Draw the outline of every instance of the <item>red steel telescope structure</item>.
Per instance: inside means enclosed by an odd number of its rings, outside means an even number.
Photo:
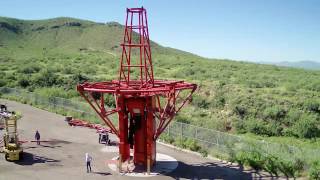
[[[101,82],[86,82],[78,85],[77,89],[83,98],[87,101],[102,120],[119,139],[119,158],[122,163],[130,158],[130,149],[133,149],[133,160],[134,164],[149,167],[154,165],[156,157],[156,140],[183,106],[191,100],[193,94],[197,88],[196,84],[173,80],[158,80],[154,79],[151,49],[149,35],[146,9],[142,8],[128,8],[127,10],[123,41],[121,45],[122,51],[120,62],[118,79],[116,80]],[[111,94],[114,98],[116,107],[108,106]],[[118,122],[113,124],[111,116],[118,114]]]

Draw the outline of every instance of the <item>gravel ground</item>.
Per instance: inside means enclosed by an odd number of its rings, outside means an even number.
[[[21,112],[23,116],[18,122],[19,140],[33,140],[35,131],[38,129],[41,135],[41,140],[48,140],[53,141],[37,145],[34,143],[23,143],[24,153],[24,160],[20,162],[6,162],[3,154],[0,154],[0,180],[39,180],[51,180],[66,179],[70,180],[99,179],[141,179],[118,174],[118,173],[110,170],[106,164],[107,161],[118,155],[117,152],[111,152],[103,151],[104,145],[98,144],[98,136],[95,131],[87,128],[77,127],[70,127],[64,121],[64,116],[59,115],[26,105],[11,101],[5,100],[0,100],[0,103],[4,103],[8,105],[8,109]],[[178,168],[174,171],[168,174],[145,178],[148,179],[241,179],[271,179],[268,174],[259,174],[249,171],[245,171],[237,166],[228,164],[218,160],[212,160],[200,157],[194,154],[180,151],[169,147],[157,144],[157,152],[171,156],[177,159],[179,163]],[[86,152],[90,153],[93,158],[93,173],[86,173],[84,158]]]

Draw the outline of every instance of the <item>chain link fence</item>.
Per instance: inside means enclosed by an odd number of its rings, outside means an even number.
[[[320,159],[320,149],[304,148],[278,143],[272,143],[261,140],[257,140],[218,131],[189,124],[174,121],[169,124],[163,134],[173,138],[191,139],[195,141],[203,148],[208,149],[209,154],[226,154],[230,151],[245,150],[249,151],[253,148],[257,148],[262,149],[265,154],[276,155],[286,159],[299,158],[303,158],[308,161],[312,161],[315,159]],[[72,116],[76,118],[85,119],[98,124],[100,121],[98,117],[87,103],[78,101],[55,97],[45,97],[38,94],[17,89],[11,88],[3,87],[0,88],[0,92],[4,98],[7,98],[30,104],[47,110],[56,112],[60,114]],[[116,117],[112,120],[117,124]]]

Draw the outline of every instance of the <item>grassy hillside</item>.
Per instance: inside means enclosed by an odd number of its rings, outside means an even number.
[[[227,60],[207,59],[185,52],[170,48],[166,48],[152,42],[153,59],[155,68],[155,76],[160,79],[181,79],[191,81],[199,84],[199,89],[194,98],[192,104],[184,109],[175,120],[233,133],[250,133],[263,136],[286,136],[295,138],[308,139],[320,137],[320,71],[313,71],[257,64]],[[50,96],[58,96],[68,98],[80,99],[75,89],[75,85],[84,80],[98,81],[115,79],[117,75],[120,51],[119,47],[123,33],[123,26],[114,22],[104,24],[70,18],[58,18],[45,20],[29,21],[0,17],[0,86],[18,87],[41,93]]]

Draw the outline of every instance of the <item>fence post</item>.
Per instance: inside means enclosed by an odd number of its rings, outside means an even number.
[[[198,128],[195,127],[195,139],[197,139],[197,136],[198,132],[197,134]]]
[[[216,143],[219,147],[220,143],[219,145],[220,132],[217,132],[216,141]]]
[[[184,124],[180,123],[181,127],[180,131],[181,129],[180,137],[181,135],[181,139],[182,139],[183,135],[183,125]]]

